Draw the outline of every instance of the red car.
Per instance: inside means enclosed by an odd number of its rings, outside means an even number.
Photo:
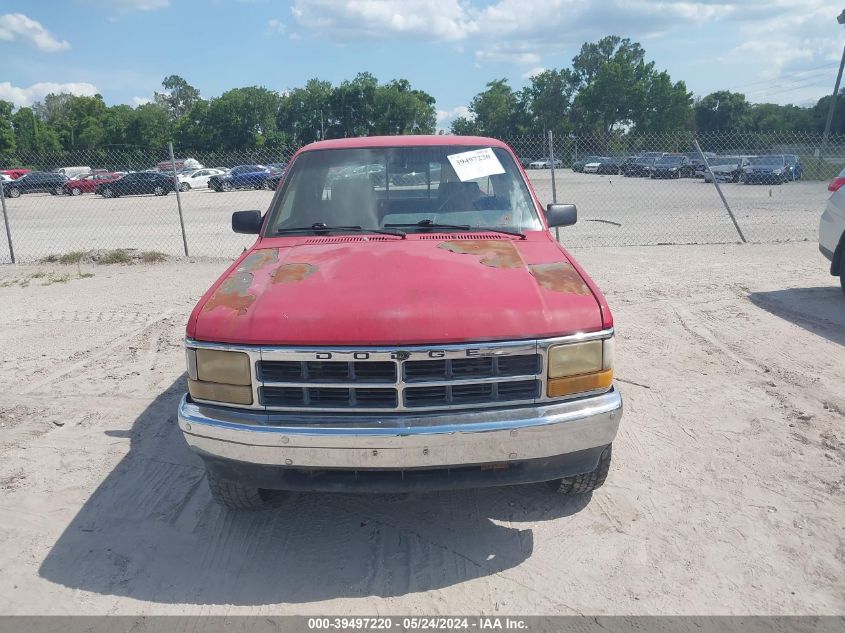
[[[0,173],[9,176],[13,181],[19,178],[23,175],[30,172],[32,170],[20,168],[18,169],[12,169],[4,170],[0,171]]]
[[[211,496],[226,508],[259,508],[270,490],[366,491],[387,492],[548,482],[554,492],[586,494],[604,484],[622,411],[622,399],[613,382],[614,321],[599,288],[549,230],[576,222],[575,205],[541,205],[510,147],[492,138],[431,135],[343,139],[313,143],[296,153],[267,212],[243,211],[233,214],[232,229],[258,238],[207,291],[190,315],[186,332],[188,391],[178,408],[178,422],[186,441],[204,459]]]
[[[83,193],[93,193],[96,187],[100,184],[113,181],[122,178],[124,174],[120,173],[97,173],[79,178],[70,180],[64,185],[65,194],[77,196]]]

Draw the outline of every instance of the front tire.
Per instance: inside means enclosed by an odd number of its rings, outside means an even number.
[[[9,189],[8,196],[11,198],[19,198],[21,194],[21,192],[18,188],[14,187]]]
[[[232,183],[228,182],[223,182],[221,186],[221,190],[225,192],[230,192],[234,189]]]
[[[156,186],[154,189],[153,193],[157,196],[162,196],[166,195],[166,192],[164,188],[160,186]]]
[[[236,482],[219,478],[206,469],[207,479],[212,498],[220,505],[230,510],[258,510],[266,507],[267,496],[266,492],[258,488],[249,487]]]
[[[78,196],[82,193],[80,188],[76,187],[75,187],[70,190],[70,194],[73,196]]]
[[[602,453],[598,465],[593,471],[548,482],[548,485],[555,491],[564,494],[570,495],[590,493],[602,486],[606,482],[610,467],[612,455],[612,445],[608,445]]]
[[[111,198],[116,197],[112,189],[107,187],[102,190],[101,195],[105,198]]]
[[[180,184],[180,192],[186,192],[190,191],[191,187],[189,183],[185,182],[184,182]]]

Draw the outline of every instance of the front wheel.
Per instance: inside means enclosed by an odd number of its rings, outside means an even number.
[[[165,189],[161,186],[156,186],[154,189],[153,193],[157,196],[162,196],[166,195],[166,193]]]
[[[221,190],[226,192],[230,192],[234,189],[232,183],[228,182],[223,182],[221,186]]]
[[[115,197],[115,195],[112,189],[110,188],[104,188],[101,193],[101,195],[105,198],[111,198]]]
[[[269,494],[261,489],[243,485],[237,482],[219,478],[208,470],[206,472],[209,487],[212,497],[216,503],[230,510],[257,510],[265,507]]]
[[[184,182],[180,184],[180,191],[184,193],[184,192],[188,192],[191,188],[190,184],[186,182]]]
[[[14,187],[9,189],[8,194],[9,198],[19,198],[21,194],[21,192],[18,188]]]
[[[547,482],[550,487],[555,491],[564,494],[572,495],[589,493],[601,487],[606,482],[610,467],[612,455],[612,445],[608,445],[602,453],[598,465],[594,470],[590,472]]]
[[[70,194],[73,196],[78,196],[82,193],[80,188],[78,187],[74,187],[70,190]]]

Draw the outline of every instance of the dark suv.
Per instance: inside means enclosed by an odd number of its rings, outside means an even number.
[[[9,198],[17,198],[24,193],[49,193],[53,195],[62,195],[64,192],[64,186],[67,179],[65,175],[45,172],[30,172],[15,180],[2,182],[3,194]]]

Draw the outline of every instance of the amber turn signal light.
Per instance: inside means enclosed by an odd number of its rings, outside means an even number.
[[[613,380],[613,368],[598,372],[560,378],[552,378],[548,379],[547,388],[547,397],[558,397],[575,394],[610,388]]]

